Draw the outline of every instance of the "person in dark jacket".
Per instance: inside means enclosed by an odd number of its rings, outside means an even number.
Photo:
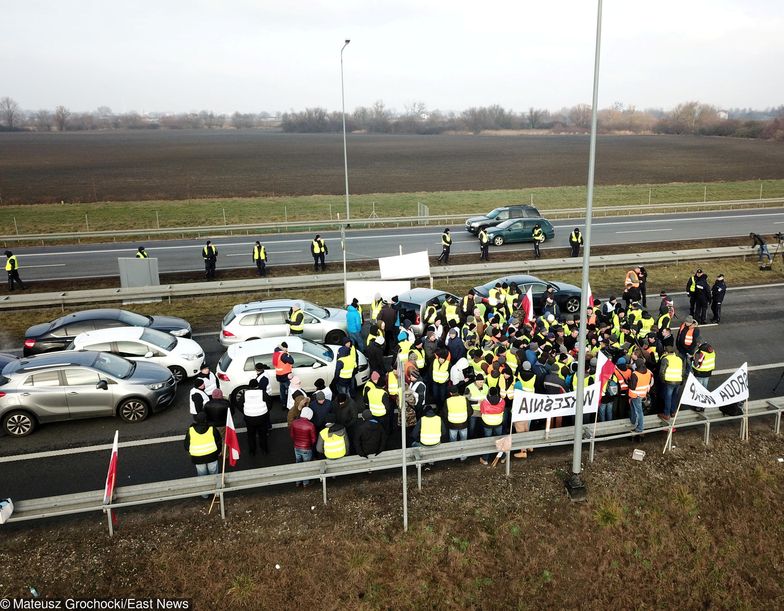
[[[384,356],[386,339],[384,335],[380,335],[371,341],[365,350],[365,355],[371,372],[376,371],[383,377],[386,373],[386,367],[384,361]]]
[[[714,283],[711,290],[711,299],[712,323],[719,323],[721,316],[721,309],[723,301],[725,297],[727,288],[723,274],[719,274]]]
[[[331,401],[326,399],[323,391],[316,391],[309,405],[313,412],[312,422],[316,427],[317,430],[321,430],[329,420],[334,422],[335,416],[333,410],[333,406]]]
[[[461,358],[465,357],[467,353],[465,345],[459,335],[458,328],[453,328],[449,330],[447,340],[447,348],[451,356],[451,363],[457,363]]]
[[[220,427],[226,426],[227,414],[231,407],[230,402],[224,398],[223,393],[218,387],[212,391],[211,397],[204,405],[204,411],[207,416],[207,423],[210,425]]]
[[[693,317],[697,320],[699,324],[706,324],[707,308],[711,298],[711,289],[708,280],[707,275],[703,273],[695,278],[695,285],[694,296],[695,304]]]
[[[386,354],[394,354],[397,349],[397,336],[399,332],[398,321],[398,312],[392,303],[384,303],[377,319],[384,323],[384,328],[385,350]]]
[[[362,421],[357,424],[355,436],[355,447],[358,455],[367,458],[372,455],[377,455],[385,449],[387,440],[387,436],[383,426],[371,413],[369,409],[365,409],[362,414]]]
[[[211,475],[217,474],[219,469],[218,460],[221,454],[222,440],[220,433],[217,428],[208,424],[205,411],[201,411],[194,416],[195,422],[189,428],[184,437],[184,446],[190,455],[198,476]],[[202,498],[209,498],[209,495],[202,495]]]

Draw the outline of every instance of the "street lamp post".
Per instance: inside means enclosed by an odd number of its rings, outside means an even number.
[[[579,347],[574,430],[572,472],[565,485],[572,501],[584,501],[588,492],[581,477],[582,463],[582,435],[585,377],[586,339],[587,334],[585,313],[588,307],[589,268],[595,160],[597,121],[598,87],[599,72],[602,10],[602,0],[598,0],[594,73],[592,103],[592,115],[585,222],[584,243],[582,266],[582,284],[578,341]]]
[[[346,210],[346,221],[350,220],[349,188],[348,177],[346,130],[345,97],[344,82],[343,57],[343,52],[346,47],[350,43],[350,39],[346,39],[340,53],[341,88],[342,110],[343,143],[344,161],[345,188]]]

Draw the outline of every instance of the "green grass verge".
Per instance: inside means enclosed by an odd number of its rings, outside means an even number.
[[[225,224],[257,223],[308,220],[323,220],[345,214],[345,200],[343,196],[318,195],[259,198],[236,198],[187,200],[18,205],[2,207],[7,232],[12,232],[14,218],[20,234],[79,231],[92,230],[151,229],[159,227],[215,226]],[[510,203],[533,203],[544,210],[584,206],[586,197],[585,187],[547,187],[513,190],[459,191],[366,194],[351,196],[351,214],[353,218],[369,218],[374,209],[379,216],[416,216],[418,201],[428,205],[431,215],[479,212]],[[596,186],[594,206],[633,205],[647,206],[653,204],[703,201],[707,194],[707,201],[758,198],[762,187],[763,197],[784,197],[784,180],[766,180],[705,183],[682,183]]]

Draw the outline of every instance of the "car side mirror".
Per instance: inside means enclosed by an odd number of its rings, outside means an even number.
[[[101,380],[96,384],[96,388],[99,389],[104,390],[108,390],[108,382],[105,380]]]
[[[143,357],[148,359],[153,357],[154,355],[152,351],[148,351]]]
[[[319,362],[314,362],[312,369],[317,369],[323,367],[323,364]]]

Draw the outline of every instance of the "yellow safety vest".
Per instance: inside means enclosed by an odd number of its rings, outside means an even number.
[[[484,424],[491,427],[495,427],[500,425],[503,423],[504,411],[502,410],[501,412],[493,414],[486,413],[482,413],[481,416]]]
[[[479,238],[480,244],[485,245],[489,243],[489,236],[486,230],[483,228],[480,232],[478,236]]]
[[[427,306],[424,316],[424,323],[429,324],[434,323],[437,317],[438,309],[432,304]]]
[[[424,351],[415,348],[410,351],[416,355],[416,359],[415,363],[418,369],[423,369],[426,363],[425,358]]]
[[[379,299],[381,300],[376,301],[374,300],[371,305],[371,319],[376,320],[383,306],[383,300]]]
[[[266,251],[265,246],[254,246],[253,253],[253,260],[255,261],[259,260],[266,261],[267,259]]]
[[[456,424],[461,424],[467,422],[468,418],[468,404],[466,398],[463,396],[453,396],[448,398],[446,402],[447,410],[447,417],[449,423]]]
[[[213,255],[217,254],[217,250],[215,246],[211,244],[208,248],[206,245],[203,249],[203,258],[207,259],[210,255],[208,249],[211,250],[211,251]]]
[[[447,233],[443,233],[442,236],[442,245],[445,246],[449,246],[452,244],[452,240],[451,235]]]
[[[683,360],[675,354],[669,353],[660,359],[668,364],[664,373],[664,381],[668,383],[679,383],[683,381]]]
[[[480,374],[484,375],[484,370],[483,372],[482,366],[485,362],[482,358],[478,361],[471,360],[470,364],[475,374]]]
[[[446,359],[442,361],[437,358],[433,361],[432,370],[432,379],[434,383],[442,384],[447,382],[449,378],[449,371],[450,361]]]
[[[354,356],[350,352],[349,355],[339,358],[338,360],[343,363],[342,367],[339,374],[339,378],[347,380],[353,377],[354,370],[356,366],[356,361]]]
[[[476,406],[478,411],[479,404],[486,398],[488,390],[486,386],[480,389],[475,383],[471,383],[466,389],[469,395],[469,401]],[[477,413],[475,410],[475,414]]]
[[[300,333],[304,330],[304,313],[302,309],[297,309],[292,312],[290,320],[289,327],[291,332]],[[297,317],[299,319],[297,322]]]
[[[652,317],[648,318],[640,318],[640,333],[646,335],[650,332],[653,326],[654,322],[653,318]]]
[[[440,416],[437,416],[424,416],[420,421],[420,444],[424,446],[434,446],[439,444],[441,439],[442,423]]]
[[[387,389],[390,396],[395,396],[399,394],[400,388],[397,375],[395,371],[389,371],[387,379]]]
[[[137,251],[136,256],[136,258],[145,259],[143,258],[148,258],[148,254],[146,251],[142,252]]]
[[[380,417],[385,416],[387,412],[383,402],[383,398],[386,393],[384,389],[373,386],[367,393],[368,403],[369,408],[373,416]]]
[[[534,376],[527,380],[520,378],[518,378],[523,388],[523,391],[526,392],[535,393],[536,376]]]
[[[411,351],[412,342],[409,340],[404,340],[398,343],[399,349],[400,357],[403,361],[407,360],[408,356]]]
[[[315,238],[312,242],[312,252],[315,254],[319,254],[324,251],[323,244],[324,243],[319,240],[315,240]]]
[[[456,305],[448,303],[444,303],[445,316],[447,323],[451,321],[459,322],[460,318],[458,312],[458,308]]]
[[[534,241],[538,242],[542,242],[545,241],[545,237],[543,232],[541,228],[537,229],[534,229],[532,233],[532,237]]]
[[[502,289],[494,288],[489,291],[488,296],[488,301],[489,305],[496,307],[502,300]]]
[[[695,276],[691,276],[690,279],[689,285],[688,292],[692,293],[696,291],[696,280]]]
[[[697,372],[702,373],[707,373],[713,371],[715,368],[715,364],[716,352],[708,352],[701,350],[697,352],[703,356],[702,361],[698,368],[696,365],[693,369]]]
[[[323,441],[324,454],[327,459],[337,459],[346,456],[346,446],[344,436],[336,435],[338,434],[329,435],[329,430],[326,428],[320,432],[320,436]]]
[[[656,325],[660,330],[666,328],[670,328],[671,318],[668,313],[663,313],[665,314],[660,315],[657,320]]]
[[[18,261],[16,255],[13,255],[9,257],[8,256],[5,268],[6,271],[13,271],[14,269],[19,270]],[[13,261],[13,266],[12,264]]]
[[[202,434],[198,433],[192,426],[189,430],[189,454],[194,457],[205,456],[218,452],[218,448],[215,441],[213,427],[210,426],[206,432]]]
[[[582,241],[582,235],[578,234],[574,231],[570,233],[569,241],[572,243],[581,243]]]

